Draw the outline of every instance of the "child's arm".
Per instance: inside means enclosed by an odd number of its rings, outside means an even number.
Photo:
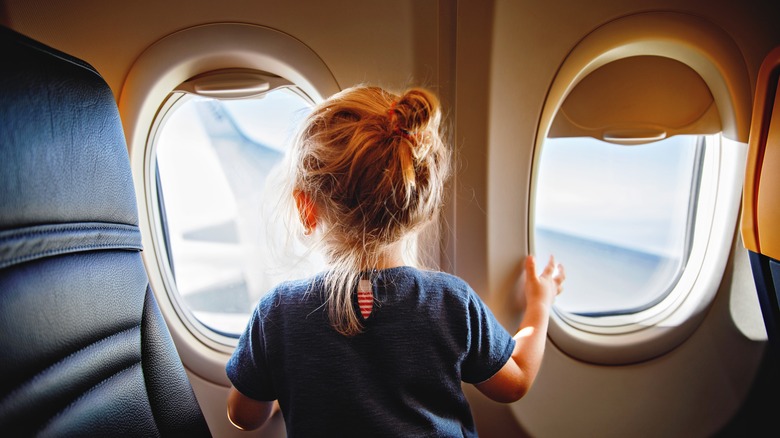
[[[244,395],[232,386],[228,395],[227,406],[227,412],[228,418],[233,425],[241,430],[253,430],[258,428],[264,424],[276,410],[276,403],[272,401],[258,401]]]
[[[527,303],[524,316],[518,332],[514,337],[516,344],[510,359],[493,377],[475,386],[484,394],[495,401],[507,403],[516,401],[525,395],[533,383],[540,368],[545,346],[550,310],[555,296],[560,293],[565,276],[562,265],[558,265],[558,273],[552,256],[541,275],[537,276],[534,256],[527,256],[525,263],[525,294]]]

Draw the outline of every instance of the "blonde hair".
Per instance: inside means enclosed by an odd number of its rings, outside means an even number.
[[[352,294],[360,275],[376,267],[381,256],[389,248],[437,217],[443,202],[445,181],[449,175],[450,153],[442,141],[440,132],[441,114],[439,101],[433,93],[421,88],[413,88],[398,96],[380,88],[361,86],[343,90],[315,107],[304,123],[291,151],[292,190],[307,194],[317,209],[318,226],[321,230],[321,246],[330,267],[324,280],[331,325],[340,333],[349,336],[359,333],[363,328],[352,305]]]

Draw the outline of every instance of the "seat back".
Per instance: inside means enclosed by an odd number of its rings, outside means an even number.
[[[780,308],[777,304],[780,300],[780,99],[778,82],[780,81],[780,46],[769,53],[759,71],[756,88],[749,142],[748,159],[744,189],[742,219],[742,235],[745,246],[749,252],[751,264],[770,345],[770,353],[776,359],[780,354]]]
[[[114,96],[103,79],[89,64],[48,47],[0,26],[0,51],[4,60],[0,72],[0,376],[0,431],[8,436],[211,436],[152,291],[139,253],[142,249],[134,190],[124,136]]]

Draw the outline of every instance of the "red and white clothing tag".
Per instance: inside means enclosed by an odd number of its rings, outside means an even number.
[[[358,286],[358,304],[362,315],[365,320],[371,315],[373,304],[373,296],[371,282],[366,279],[360,279]]]

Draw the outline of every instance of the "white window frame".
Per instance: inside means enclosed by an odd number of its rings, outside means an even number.
[[[700,322],[717,291],[730,251],[740,204],[743,173],[746,157],[746,145],[716,135],[711,138],[719,144],[707,147],[703,161],[700,187],[696,209],[694,230],[688,260],[676,284],[665,298],[655,305],[636,313],[595,317],[575,315],[554,308],[549,331],[550,338],[562,349],[576,357],[596,362],[622,363],[637,360],[649,354],[653,355],[677,345],[690,335]],[[647,351],[647,343],[655,344],[656,348]]]
[[[588,362],[613,365],[641,362],[662,355],[684,342],[699,326],[720,285],[731,250],[739,214],[751,110],[751,87],[742,55],[728,35],[711,23],[696,17],[669,12],[653,12],[624,17],[597,28],[575,46],[561,65],[548,91],[538,127],[528,208],[528,233],[533,239],[537,171],[543,145],[555,117],[567,96],[582,79],[603,65],[619,59],[644,55],[665,56],[683,63],[699,74],[712,93],[721,123],[721,147],[716,155],[704,160],[715,160],[716,164],[708,164],[699,196],[699,208],[694,239],[687,265],[674,290],[658,305],[637,314],[611,317],[607,323],[585,318],[574,318],[553,310],[548,335],[554,344],[571,357]],[[529,251],[533,250],[533,242],[529,240]]]
[[[212,23],[184,29],[164,37],[148,47],[138,58],[130,70],[119,98],[119,106],[127,139],[135,188],[138,199],[139,220],[144,246],[143,256],[152,289],[183,363],[189,370],[207,381],[230,386],[224,371],[225,362],[234,348],[199,335],[180,318],[168,294],[165,276],[158,260],[162,253],[155,237],[154,195],[155,177],[150,165],[153,155],[148,145],[154,120],[170,93],[187,80],[204,73],[225,69],[245,69],[262,71],[284,78],[293,83],[316,103],[341,90],[332,73],[319,56],[298,39],[274,29],[245,23]]]

